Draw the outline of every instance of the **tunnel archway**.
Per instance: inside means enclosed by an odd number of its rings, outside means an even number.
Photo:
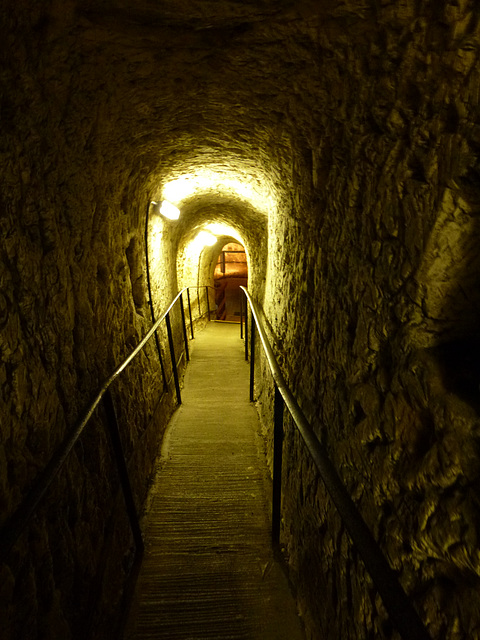
[[[187,287],[212,287],[211,303],[214,310],[214,268],[223,246],[229,242],[240,243],[245,250],[245,255],[248,266],[248,284],[260,303],[264,297],[268,260],[269,212],[255,190],[248,192],[249,183],[234,178],[236,174],[232,171],[219,177],[220,182],[215,185],[216,191],[195,183],[192,191],[184,191],[178,197],[168,184],[152,193],[153,199],[158,202],[167,194],[181,211],[178,221],[163,220],[158,214],[149,224],[149,257],[155,313],[160,313],[168,298],[166,287],[170,287],[170,297],[178,290]],[[197,242],[198,235],[205,232],[212,234],[216,241],[210,246]],[[167,283],[164,277],[166,271],[173,271],[176,277]],[[271,202],[266,195],[262,200]]]
[[[241,315],[242,296],[240,286],[247,286],[248,282],[248,267],[245,249],[242,244],[235,242],[228,242],[222,248],[218,256],[217,262],[214,269],[214,278],[216,313],[216,320],[232,322],[239,322]]]

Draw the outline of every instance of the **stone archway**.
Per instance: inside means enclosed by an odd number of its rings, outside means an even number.
[[[240,243],[230,242],[222,246],[214,271],[215,298],[216,306],[216,319],[221,321],[240,322],[240,312],[242,300],[240,286],[247,286],[248,278],[248,270],[245,249]]]

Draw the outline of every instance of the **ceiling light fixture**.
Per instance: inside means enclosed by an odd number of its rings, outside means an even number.
[[[177,220],[180,215],[180,210],[174,205],[170,201],[164,200],[161,204],[156,202],[151,201],[153,205],[159,205],[160,209],[159,209],[162,216],[168,219],[173,220]]]

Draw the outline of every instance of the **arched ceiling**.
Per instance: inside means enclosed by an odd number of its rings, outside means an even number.
[[[204,208],[231,199],[241,207],[246,203],[265,216],[288,194],[295,163],[302,160],[306,144],[302,131],[306,111],[313,114],[306,89],[314,82],[314,44],[319,18],[318,3],[288,0],[212,2],[197,0],[160,1],[140,0],[133,3],[122,0],[66,0],[52,3],[44,10],[49,15],[31,13],[31,20],[45,25],[43,39],[36,44],[50,49],[50,59],[76,67],[69,86],[76,96],[66,105],[88,113],[88,105],[92,104],[96,143],[108,145],[108,156],[133,163],[152,199],[158,199],[166,184],[179,179],[197,177],[206,170],[217,174],[216,184],[200,185],[190,196],[188,207]],[[235,183],[253,189],[255,197],[250,199]]]
[[[264,217],[259,215],[257,210],[247,203],[233,198],[229,199],[216,195],[210,199],[206,196],[199,195],[192,198],[182,206],[182,213],[179,220],[171,227],[177,241],[186,235],[213,221],[223,223],[231,226],[239,232],[241,236],[247,243],[255,238],[260,239],[264,238],[266,233],[266,222]]]
[[[29,122],[25,116],[33,102],[49,106],[43,115],[38,108],[31,117],[49,119],[52,132],[52,155],[38,148],[39,161],[54,167],[87,164],[89,154],[103,159],[106,175],[118,174],[125,187],[153,200],[161,199],[166,186],[181,179],[198,185],[178,202],[192,216],[227,203],[227,211],[244,212],[244,217],[266,218],[281,205],[288,207],[300,174],[303,194],[312,187],[312,168],[330,91],[319,71],[322,38],[341,40],[347,38],[341,24],[349,24],[348,39],[359,36],[369,41],[365,26],[375,9],[375,1],[301,0],[210,0],[52,0],[32,5],[28,0],[18,0],[3,17],[7,32],[29,34],[10,41],[12,78],[16,88],[15,104],[7,105],[6,114],[21,112],[25,138],[36,144],[30,133],[45,122]],[[214,180],[200,181],[207,171]]]
[[[171,230],[177,245],[181,240],[185,241],[208,223],[215,222],[233,226],[246,245],[256,244],[265,247],[267,232],[267,217],[275,212],[277,205],[275,189],[270,185],[266,176],[261,180],[255,176],[255,168],[250,172],[239,162],[225,160],[221,166],[213,163],[210,158],[210,163],[202,166],[197,166],[186,163],[177,169],[178,177],[163,183],[160,190],[161,198],[173,203],[181,210],[180,218]]]

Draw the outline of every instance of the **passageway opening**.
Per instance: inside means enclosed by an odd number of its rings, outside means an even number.
[[[248,280],[250,288],[255,291],[258,300],[263,300],[269,251],[269,230],[272,224],[271,218],[276,215],[280,195],[273,176],[269,175],[261,164],[226,153],[216,153],[214,159],[198,152],[190,157],[174,163],[152,188],[151,197],[154,201],[168,200],[181,210],[180,218],[174,222],[159,220],[158,224],[163,227],[162,240],[167,248],[162,252],[175,260],[174,286],[178,289],[188,286],[201,287],[212,287],[212,311],[215,307],[213,290],[215,265],[222,248],[229,242],[240,243],[245,251],[245,257],[248,262]],[[158,277],[160,286],[166,272],[171,271],[165,260],[161,260],[162,253],[157,245],[151,257],[153,286]],[[211,247],[197,241],[199,234],[205,231],[215,235],[216,241]],[[152,235],[157,232],[151,228]]]
[[[221,321],[236,322],[240,322],[242,298],[240,286],[247,286],[248,280],[248,268],[245,248],[240,243],[230,242],[222,247],[217,260],[214,271],[215,300],[216,308],[216,320]]]

